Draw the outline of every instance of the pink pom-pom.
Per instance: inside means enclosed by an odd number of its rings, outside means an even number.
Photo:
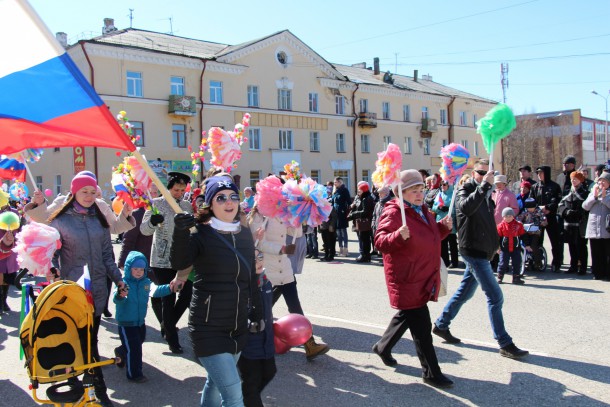
[[[391,187],[397,185],[400,181],[400,172],[402,168],[402,154],[399,147],[391,142],[385,151],[377,153],[378,159],[376,162],[376,169],[372,175],[373,184],[379,188],[385,186],[389,186]]]
[[[50,197],[52,195],[52,191],[49,189],[45,189],[44,194],[48,197]]]
[[[61,242],[59,232],[55,229],[42,223],[32,222],[23,227],[22,231],[16,235],[16,245],[13,250],[18,254],[17,260],[21,268],[26,268],[32,273],[37,276],[45,276],[51,267],[51,261],[56,250],[61,247]]]

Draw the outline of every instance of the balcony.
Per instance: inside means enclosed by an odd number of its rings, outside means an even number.
[[[170,95],[168,103],[168,112],[170,115],[184,117],[184,116],[191,117],[196,115],[196,101],[195,97],[189,96],[174,95]]]
[[[423,138],[430,138],[432,137],[432,133],[437,132],[437,123],[436,119],[424,118],[422,118],[420,132],[420,136]]]
[[[377,120],[376,113],[362,112],[360,112],[359,115],[358,126],[364,128],[376,128],[377,126]]]

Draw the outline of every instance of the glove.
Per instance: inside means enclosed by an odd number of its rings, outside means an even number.
[[[296,247],[296,245],[294,244],[289,244],[291,245],[286,245],[284,248],[284,253],[289,255],[294,254]]]
[[[159,214],[153,214],[150,218],[150,222],[152,226],[155,226],[163,222],[164,220],[164,219],[163,215]]]
[[[439,205],[438,210],[442,212],[447,212],[449,208],[445,206],[440,206]]]
[[[195,226],[195,219],[193,215],[186,213],[182,213],[180,214],[175,214],[174,219],[175,229],[180,230],[187,230],[194,226]]]
[[[260,333],[264,331],[265,329],[265,323],[264,319],[262,319],[257,322],[255,322],[249,321],[249,326],[248,328],[250,333]]]

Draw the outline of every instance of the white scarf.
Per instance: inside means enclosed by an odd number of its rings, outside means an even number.
[[[210,226],[217,230],[225,232],[239,232],[240,228],[240,224],[238,221],[234,222],[225,222],[220,220],[215,217],[212,217],[210,221]]]

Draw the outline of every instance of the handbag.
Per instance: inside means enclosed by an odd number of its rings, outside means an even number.
[[[441,257],[440,266],[440,270],[441,284],[438,295],[439,297],[446,296],[447,294],[448,272],[447,268],[445,266],[444,262]]]

